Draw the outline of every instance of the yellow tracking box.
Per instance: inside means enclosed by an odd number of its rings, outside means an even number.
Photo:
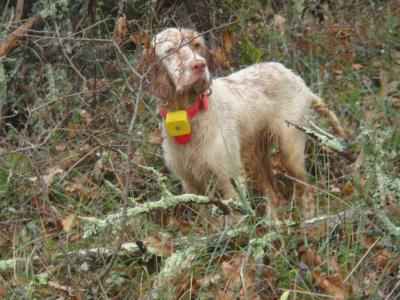
[[[178,110],[180,111],[169,112],[167,113],[165,123],[166,121],[166,125],[167,133],[172,137],[189,134],[191,131],[190,126],[190,122],[189,120],[187,111],[183,110]]]

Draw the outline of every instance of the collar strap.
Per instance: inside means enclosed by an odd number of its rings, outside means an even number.
[[[209,90],[205,90],[207,91],[201,93],[197,95],[196,100],[196,101],[190,108],[186,109],[188,116],[189,120],[191,120],[202,110],[206,111],[208,108],[208,97],[210,94]],[[167,114],[167,110],[163,107],[161,105],[160,109],[160,113],[163,119],[165,119]]]
[[[208,97],[211,93],[211,90],[207,89],[207,90],[197,95],[196,100],[196,101],[190,108],[186,109],[186,111],[188,115],[189,120],[191,120],[202,110],[206,111],[208,108]],[[176,142],[179,144],[186,144],[191,141],[192,137],[192,133],[189,133],[189,134],[177,136],[174,137]],[[166,119],[167,114],[167,110],[163,107],[161,105],[160,109],[160,113],[163,119]]]

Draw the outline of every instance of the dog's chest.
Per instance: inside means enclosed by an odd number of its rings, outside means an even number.
[[[163,143],[164,157],[167,164],[171,169],[179,174],[185,173],[189,173],[194,177],[198,177],[200,178],[207,175],[211,173],[211,169],[209,165],[211,153],[211,149],[207,149],[204,143],[200,143],[195,139],[187,144],[183,145],[177,144],[174,140],[169,137],[165,137]]]

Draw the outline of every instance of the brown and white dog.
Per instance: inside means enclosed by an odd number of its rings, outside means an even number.
[[[234,198],[238,195],[231,179],[243,183],[242,175],[245,166],[255,178],[260,189],[277,203],[281,196],[274,185],[269,148],[271,134],[278,143],[283,165],[289,173],[300,181],[306,181],[305,160],[304,154],[306,138],[304,133],[286,123],[302,124],[313,103],[323,107],[322,102],[305,84],[303,80],[281,64],[274,62],[254,64],[228,76],[211,80],[207,59],[209,55],[203,37],[193,30],[172,28],[168,28],[157,34],[145,50],[136,67],[137,72],[147,75],[142,85],[145,91],[162,100],[160,106],[164,116],[169,112],[195,109],[195,115],[190,119],[191,138],[180,144],[176,137],[169,136],[163,120],[163,146],[165,161],[169,168],[182,180],[185,192],[205,195],[211,180],[222,194],[224,198]],[[302,205],[304,217],[313,215],[312,204],[303,199]],[[343,130],[332,113],[324,111],[330,118],[337,133],[343,134]]]

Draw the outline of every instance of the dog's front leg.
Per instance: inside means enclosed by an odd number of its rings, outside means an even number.
[[[184,178],[186,179],[182,179],[183,189],[185,193],[187,193],[199,195],[204,195],[205,191],[205,189],[203,185],[196,181],[191,178]]]
[[[218,190],[220,191],[224,199],[237,199],[239,198],[239,194],[237,192],[235,188],[235,183],[233,180],[233,179],[226,177],[219,179],[217,185]]]

